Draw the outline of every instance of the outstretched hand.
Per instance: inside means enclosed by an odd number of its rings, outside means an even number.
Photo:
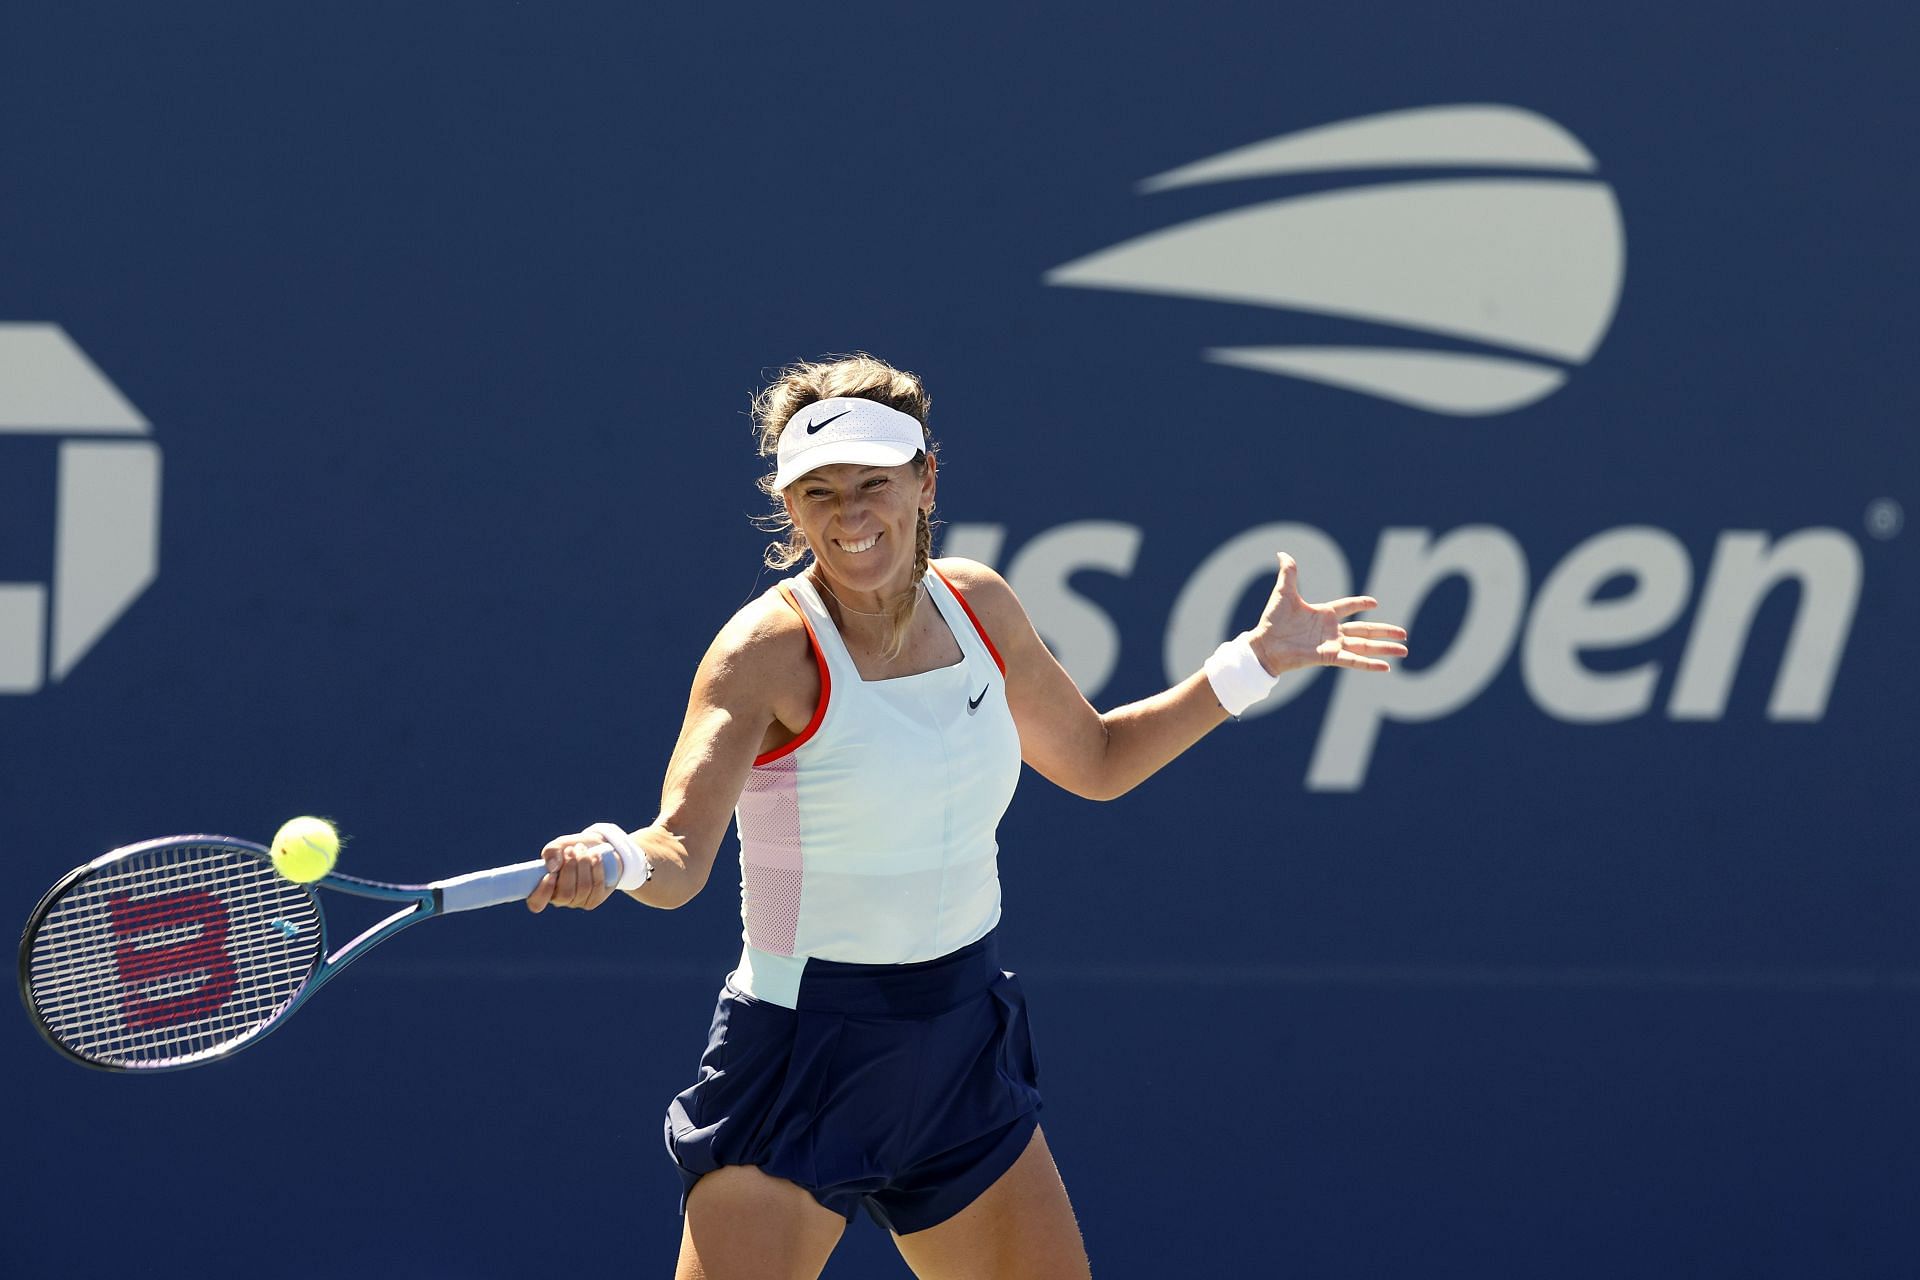
[[[1280,552],[1278,579],[1258,623],[1247,636],[1263,668],[1272,676],[1303,667],[1323,665],[1383,673],[1393,669],[1385,659],[1406,657],[1407,632],[1399,626],[1384,623],[1344,621],[1356,614],[1380,607],[1375,597],[1347,597],[1320,604],[1308,604],[1298,592],[1298,566],[1290,555]]]

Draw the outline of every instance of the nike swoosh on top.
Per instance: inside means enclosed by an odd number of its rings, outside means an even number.
[[[826,425],[851,412],[851,410],[844,410],[825,419],[818,420],[806,426],[805,430],[809,434],[813,434]]]
[[[983,687],[978,696],[969,700],[968,705],[969,714],[976,712],[979,706],[984,699],[990,687]]]

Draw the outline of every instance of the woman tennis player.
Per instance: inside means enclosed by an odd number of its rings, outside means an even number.
[[[818,1276],[847,1224],[862,1207],[893,1233],[906,1263],[924,1280],[1086,1276],[1089,1265],[1066,1192],[1036,1118],[1041,1104],[1021,988],[1000,966],[994,932],[1001,915],[995,833],[1024,761],[1053,783],[1089,799],[1120,796],[1267,693],[1278,672],[1318,664],[1381,672],[1406,651],[1400,627],[1345,620],[1378,604],[1360,597],[1311,606],[1298,595],[1294,561],[1281,553],[1277,582],[1258,622],[1172,690],[1101,715],[1089,705],[1043,643],[1007,582],[977,562],[930,559],[937,464],[926,426],[930,399],[916,378],[868,356],[791,366],[755,400],[761,451],[776,467],[764,482],[787,538],[768,552],[774,567],[805,566],[732,617],[701,660],[654,823],[634,833],[608,823],[550,841],[542,853],[550,869],[527,905],[595,909],[620,887],[651,907],[678,908],[705,886],[731,817],[740,832],[745,949],[721,993],[696,1079],[669,1107],[666,1141],[686,1184],[680,1280],[769,1280]],[[621,885],[608,884],[590,849],[607,840],[623,853]]]

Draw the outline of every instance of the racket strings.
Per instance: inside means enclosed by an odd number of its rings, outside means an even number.
[[[109,863],[76,881],[47,911],[31,944],[28,968],[33,1003],[50,1034],[81,1057],[117,1067],[166,1066],[231,1047],[261,1030],[294,999],[318,961],[324,937],[313,892],[279,876],[265,859],[247,851],[209,843],[160,847]]]

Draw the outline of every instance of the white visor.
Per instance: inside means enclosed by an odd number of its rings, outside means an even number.
[[[774,488],[780,491],[805,474],[824,466],[846,463],[892,467],[909,462],[926,447],[921,424],[910,415],[864,398],[838,397],[806,405],[790,419],[779,438]]]

